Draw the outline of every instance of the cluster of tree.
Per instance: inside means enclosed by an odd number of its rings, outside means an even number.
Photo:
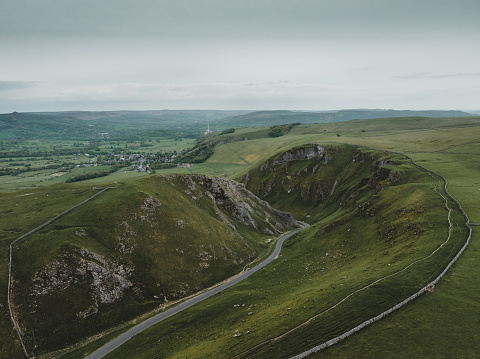
[[[0,168],[0,176],[10,175],[15,176],[22,173],[26,172],[30,172],[48,169],[57,169],[61,167],[64,167],[64,164],[57,164],[45,166],[38,167],[34,167],[33,168],[31,164],[28,164],[24,165],[26,167],[12,167],[15,165],[21,165],[23,164],[12,164],[11,167]]]
[[[228,128],[230,129],[223,130],[221,133],[221,135],[232,133],[236,132],[235,131],[235,128]]]
[[[108,170],[104,170],[97,172],[93,172],[81,174],[72,177],[66,180],[66,183],[69,183],[82,181],[94,178],[103,177],[108,175],[116,171],[121,167],[118,166],[113,166]]]
[[[176,163],[201,163],[205,161],[213,154],[214,150],[215,142],[210,142],[206,143],[204,142],[195,146],[190,150],[177,156],[175,160]]]
[[[280,125],[276,125],[271,127],[270,128],[269,136],[274,137],[279,137],[289,133],[292,128],[301,124],[301,123],[296,123]]]
[[[0,171],[0,176],[4,176],[9,175],[15,176],[21,173],[29,171],[30,169],[9,168],[1,168]]]
[[[75,155],[79,153],[101,152],[100,148],[96,146],[84,146],[80,149],[76,148],[53,148],[49,150],[32,149],[20,148],[12,148],[8,150],[0,151],[0,158],[8,158],[29,157],[38,158],[38,157],[61,156],[68,156]]]
[[[150,163],[149,166],[150,170],[163,169],[169,168],[176,167],[176,163]]]
[[[6,158],[29,157],[35,157],[58,156],[73,155],[79,151],[76,149],[56,149],[48,151],[44,151],[24,149],[12,149],[8,151],[4,151],[0,152],[0,158]]]

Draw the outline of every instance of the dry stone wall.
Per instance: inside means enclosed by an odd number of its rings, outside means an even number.
[[[448,271],[463,253],[469,244],[471,239],[472,231],[468,215],[465,212],[460,204],[447,190],[448,182],[445,177],[418,164],[410,157],[397,152],[392,152],[388,152],[404,156],[411,160],[414,165],[443,179],[445,192],[450,199],[457,204],[458,208],[466,220],[465,225],[468,228],[469,232],[465,243],[455,256],[438,276],[431,282],[412,295],[397,304],[389,309],[349,330],[341,335],[331,339],[302,353],[291,358],[292,359],[301,359],[336,344],[352,335],[371,324],[381,319],[404,306],[426,292],[431,290],[445,275]]]
[[[19,237],[10,244],[9,252],[9,266],[8,289],[8,295],[7,299],[8,303],[11,320],[16,331],[18,335],[23,351],[27,358],[31,358],[26,348],[22,338],[22,333],[20,328],[17,322],[16,317],[14,310],[13,297],[12,293],[13,273],[13,265],[12,260],[14,245],[18,242],[26,237],[47,226],[59,218],[93,199],[110,188],[108,187],[102,189],[98,192],[92,196],[56,216],[50,220],[23,235]]]

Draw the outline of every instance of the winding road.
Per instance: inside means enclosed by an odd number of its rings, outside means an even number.
[[[264,267],[277,258],[281,250],[284,241],[296,233],[309,227],[307,223],[298,221],[302,228],[297,229],[281,237],[277,242],[273,253],[264,261],[247,271],[242,273],[228,281],[214,288],[161,313],[145,321],[130,329],[94,352],[84,359],[97,359],[101,358],[120,346],[134,336],[151,326],[158,323],[171,316],[204,300],[236,284]]]

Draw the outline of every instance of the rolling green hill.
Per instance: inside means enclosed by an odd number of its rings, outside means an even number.
[[[469,116],[470,114],[460,111],[417,111],[375,110],[345,110],[325,112],[259,111],[261,112],[239,111],[192,110],[189,111],[173,110],[143,111],[119,111],[85,112],[79,111],[43,113],[22,113],[0,114],[0,140],[61,139],[103,139],[107,133],[110,139],[119,139],[129,137],[151,137],[155,131],[162,131],[162,136],[179,138],[186,137],[196,137],[203,134],[209,122],[213,131],[219,131],[234,127],[271,126],[299,122],[306,124],[317,123],[327,123],[360,119],[369,119],[393,117],[456,117]]]
[[[278,225],[287,217],[271,209],[264,201],[311,224],[310,228],[287,240],[279,258],[241,283],[137,335],[106,357],[111,358],[207,358],[289,358],[343,333],[395,305],[430,282],[446,265],[466,241],[465,221],[456,204],[445,195],[443,179],[413,164],[407,157],[384,150],[406,153],[418,163],[448,178],[450,193],[458,199],[473,223],[480,223],[478,204],[480,182],[480,117],[410,117],[299,125],[280,137],[270,137],[269,127],[240,129],[211,137],[213,153],[205,162],[175,171],[224,174],[241,182],[261,200],[244,193],[243,184],[198,175],[155,175],[113,183],[109,176],[82,183],[1,194],[3,263],[8,263],[8,245],[12,240],[95,192],[91,186],[107,185],[115,187],[18,244],[14,253],[15,299],[29,349],[46,358],[82,358],[157,308],[161,308],[241,270],[246,263],[268,251],[267,239],[287,229]],[[312,356],[321,358],[382,357],[474,357],[480,348],[478,283],[478,227],[474,227],[471,245],[441,281],[416,300],[337,345]],[[23,357],[8,316],[5,290],[1,296],[0,336],[9,339],[0,344],[0,357]],[[0,272],[2,287],[6,287],[8,268],[5,264]],[[249,215],[236,205],[244,202]]]
[[[112,189],[41,230],[20,241],[15,247],[13,259],[15,304],[20,310],[16,313],[28,350],[34,355],[61,349],[84,338],[132,319],[139,315],[190,295],[234,275],[269,247],[265,239],[297,226],[291,215],[275,210],[232,180],[202,176],[152,176],[140,180],[123,183]]]
[[[252,128],[239,128],[235,132],[226,134],[215,133],[207,137],[203,136],[199,138],[197,146],[185,151],[178,157],[178,161],[183,162],[202,163],[206,161],[210,166],[219,163],[232,163],[244,165],[245,168],[257,161],[270,155],[274,151],[278,151],[296,145],[324,138],[332,141],[332,133],[335,137],[334,142],[342,142],[341,137],[346,135],[364,138],[368,138],[387,135],[393,133],[401,133],[422,132],[431,130],[461,127],[477,127],[480,117],[476,116],[468,116],[464,117],[434,117],[430,118],[422,117],[379,118],[367,120],[352,120],[345,122],[333,122],[318,124],[304,124],[292,123],[286,127],[286,125],[276,125],[268,127]],[[272,136],[272,129],[283,128],[281,136]],[[271,137],[282,137],[287,136],[281,140]],[[265,115],[269,120],[273,114]],[[299,118],[291,117],[292,121]]]
[[[299,122],[304,124],[340,122],[353,120],[376,119],[399,117],[462,117],[472,115],[462,111],[439,111],[435,110],[429,111],[391,110],[369,109],[356,109],[354,110],[343,110],[323,112],[268,111],[258,111],[217,120],[212,123],[212,127],[222,129],[232,127],[271,126]]]
[[[157,111],[114,111],[92,112],[73,111],[69,112],[35,113],[22,113],[0,114],[0,140],[55,139],[93,139],[104,138],[106,133],[112,138],[116,139],[137,136],[149,136],[149,131],[163,131],[163,136],[180,138],[201,135],[205,130],[208,122],[221,118],[245,113],[248,111],[193,111],[180,111],[161,110]]]
[[[62,116],[57,114],[48,115],[40,114],[17,113],[15,112],[11,114],[4,114],[0,115],[0,139],[5,140],[16,139],[20,139],[24,140],[28,139],[51,138],[61,138],[65,139],[75,137],[71,134],[82,134],[83,139],[94,135],[94,130],[88,126],[86,122],[77,120],[71,117]]]

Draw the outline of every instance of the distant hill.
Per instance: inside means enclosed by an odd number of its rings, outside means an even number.
[[[188,110],[160,110],[158,111],[103,111],[97,112],[83,111],[32,113],[20,113],[0,114],[0,139],[44,139],[48,138],[63,139],[82,139],[99,138],[101,133],[108,133],[113,138],[138,135],[153,130],[164,130],[169,137],[196,137],[204,133],[208,123],[222,118],[245,114],[249,111]]]
[[[85,134],[86,130],[88,134],[88,124],[79,122],[73,118],[57,115],[46,115],[22,113],[15,112],[10,114],[0,114],[0,139],[22,139],[45,138],[55,138],[62,137],[62,132],[66,134],[81,133]]]
[[[103,134],[108,133],[110,138],[116,139],[135,136],[141,136],[153,130],[162,130],[165,136],[170,138],[197,137],[204,133],[209,122],[211,130],[219,131],[231,128],[271,126],[299,122],[304,124],[337,122],[342,121],[396,117],[453,117],[470,116],[471,114],[460,111],[408,111],[368,109],[344,110],[325,112],[265,111],[252,112],[248,111],[194,110],[123,111],[84,111],[29,113],[20,113],[0,114],[0,139],[88,139],[103,138]]]
[[[232,127],[243,127],[270,126],[298,122],[305,124],[318,123],[326,123],[366,119],[372,119],[398,117],[454,117],[471,116],[471,114],[463,111],[443,111],[437,110],[421,111],[399,110],[365,109],[355,109],[353,110],[344,110],[324,112],[305,112],[283,111],[265,111],[253,112],[228,118],[220,119],[214,122],[211,127],[222,129]]]

